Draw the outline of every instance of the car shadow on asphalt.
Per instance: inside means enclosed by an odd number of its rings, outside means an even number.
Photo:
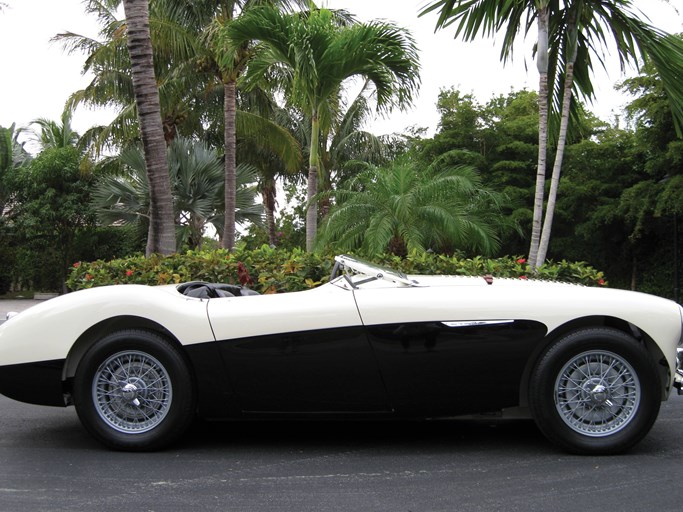
[[[503,446],[510,450],[550,451],[554,449],[546,440],[531,420],[506,420],[492,421],[470,420],[431,420],[413,421],[403,420],[379,421],[272,421],[210,422],[197,420],[178,445],[184,448],[204,450],[220,449],[259,450],[271,449],[290,450],[304,446],[324,450],[362,449],[367,448],[390,451],[471,450],[480,451],[500,450]]]

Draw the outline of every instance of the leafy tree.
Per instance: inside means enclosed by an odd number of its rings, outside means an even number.
[[[203,144],[179,137],[172,142],[168,149],[168,156],[175,216],[178,221],[178,246],[186,244],[193,248],[200,248],[207,224],[212,224],[217,233],[223,228],[223,162],[216,152]],[[99,179],[93,194],[93,203],[102,222],[106,224],[136,224],[149,222],[150,201],[143,156],[139,148],[131,148],[122,152],[118,160],[121,166],[121,172],[106,174]],[[253,184],[256,180],[255,169],[242,163],[237,170],[237,222],[260,222],[263,208],[255,203],[256,192]]]
[[[355,76],[369,80],[374,86],[378,109],[383,110],[396,106],[403,107],[409,104],[418,85],[418,59],[416,45],[405,32],[390,24],[377,22],[351,25],[340,23],[340,17],[330,10],[324,9],[289,15],[269,7],[255,7],[227,26],[222,34],[225,42],[225,60],[231,60],[236,49],[241,48],[251,40],[259,43],[245,75],[246,87],[253,87],[265,77],[275,73],[281,81],[277,85],[290,94],[293,102],[302,108],[311,121],[311,137],[309,153],[307,230],[306,244],[308,251],[312,250],[317,228],[317,207],[315,197],[317,193],[320,164],[320,114],[335,100],[344,81]]]
[[[511,227],[500,213],[507,198],[484,187],[478,174],[473,168],[465,166],[451,166],[446,153],[424,171],[410,161],[396,161],[387,169],[371,168],[345,183],[342,187],[329,193],[337,202],[324,222],[319,244],[328,244],[339,250],[362,249],[366,254],[375,255],[389,252],[399,255],[431,249],[442,252],[475,251],[492,255],[498,248],[503,226]]]
[[[627,107],[626,112],[635,130],[634,141],[643,163],[640,181],[624,189],[618,210],[630,221],[630,240],[633,247],[633,283],[637,275],[648,289],[680,299],[679,293],[681,266],[678,256],[681,233],[681,219],[683,199],[683,141],[675,129],[675,118],[670,107],[661,76],[652,65],[646,65],[639,76],[625,80],[619,87],[635,96],[633,100]]]
[[[12,235],[10,227],[12,213],[17,206],[16,197],[16,191],[11,183],[16,172],[31,161],[31,156],[17,139],[22,130],[17,130],[14,123],[8,128],[0,127],[0,293],[4,293],[10,287],[12,275],[12,269],[16,259],[15,251],[17,243]]]
[[[22,129],[17,130],[14,123],[8,128],[0,127],[0,220],[4,217],[13,202],[12,197],[12,193],[7,181],[15,170],[29,163],[31,159],[31,155],[24,149],[24,144],[17,141]]]
[[[455,88],[441,91],[437,104],[440,114],[439,131],[431,138],[418,140],[410,151],[425,167],[446,152],[452,165],[467,165],[480,169],[483,185],[509,196],[511,202],[502,211],[527,233],[531,223],[531,211],[529,207],[533,201],[535,166],[538,149],[538,129],[537,93],[528,91],[513,91],[508,94],[491,98],[487,103],[481,104],[470,94],[463,94]],[[507,254],[523,254],[529,244],[517,229],[503,233],[500,246]]]
[[[9,180],[9,187],[15,191],[16,206],[12,212],[10,220],[16,243],[28,258],[23,263],[25,269],[24,276],[33,280],[36,287],[51,290],[61,290],[66,278],[67,269],[76,258],[78,233],[95,225],[94,213],[89,208],[91,185],[91,177],[81,173],[79,167],[81,158],[80,153],[75,147],[47,148],[28,165],[21,166],[13,172]]]

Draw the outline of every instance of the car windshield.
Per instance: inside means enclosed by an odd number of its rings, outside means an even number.
[[[339,268],[344,271],[344,276],[350,284],[354,287],[366,282],[377,280],[384,280],[400,284],[411,286],[418,285],[417,281],[411,280],[404,274],[393,269],[375,264],[358,258],[345,255],[335,256],[336,265],[335,269]]]

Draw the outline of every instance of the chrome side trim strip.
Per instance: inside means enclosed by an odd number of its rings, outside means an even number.
[[[447,327],[455,328],[462,327],[484,326],[499,325],[514,323],[515,320],[509,319],[504,320],[493,320],[481,321],[477,320],[469,321],[445,321],[441,323]]]

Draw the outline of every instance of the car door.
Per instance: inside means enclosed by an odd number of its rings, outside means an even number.
[[[389,406],[386,392],[351,292],[329,284],[309,291],[282,294],[211,299],[208,306],[209,318],[240,409],[244,414],[283,413],[371,413],[388,411]]]
[[[547,331],[543,323],[522,319],[513,310],[495,314],[495,289],[485,285],[466,287],[359,287],[354,294],[393,407],[398,414],[451,415],[485,412],[515,406],[519,401],[519,387],[526,362]]]

